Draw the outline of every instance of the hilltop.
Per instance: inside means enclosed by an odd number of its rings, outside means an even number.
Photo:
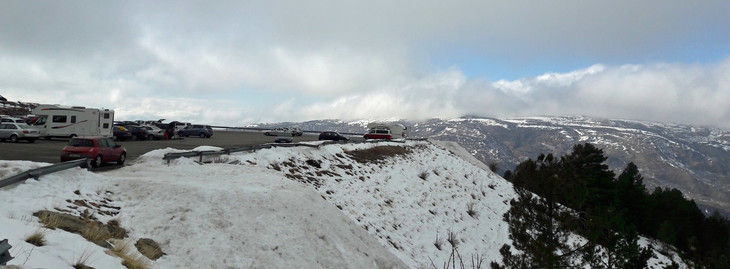
[[[476,257],[487,262],[501,259],[498,250],[504,244],[510,242],[506,224],[502,218],[515,194],[510,183],[488,170],[476,166],[458,145],[451,143],[442,146],[426,141],[410,141],[403,143],[369,143],[271,149],[208,158],[203,165],[190,159],[178,159],[167,164],[161,157],[166,153],[180,151],[168,148],[149,152],[126,167],[117,170],[95,174],[82,169],[72,169],[25,182],[0,190],[0,200],[5,206],[0,211],[0,227],[10,227],[0,232],[0,237],[10,239],[14,259],[10,264],[23,265],[28,268],[67,268],[84,253],[89,253],[88,265],[98,268],[122,268],[120,259],[105,254],[103,249],[74,234],[58,230],[44,230],[32,214],[39,210],[57,210],[77,215],[91,214],[103,223],[116,220],[129,231],[128,243],[141,238],[150,238],[159,243],[166,255],[150,264],[152,268],[208,267],[287,268],[441,268],[451,253],[451,244],[455,245],[466,260]],[[0,177],[45,164],[20,161],[0,161]],[[45,247],[36,247],[24,242],[25,236],[42,229],[49,243]],[[101,214],[97,207],[84,208],[76,205],[78,200],[91,204],[104,204],[117,209],[110,214]],[[666,257],[656,252],[649,265],[660,267],[670,263]]]

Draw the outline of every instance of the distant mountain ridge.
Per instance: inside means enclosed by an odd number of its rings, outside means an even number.
[[[715,210],[730,216],[730,132],[722,129],[675,124],[608,119],[576,116],[536,117],[520,117],[503,119],[468,116],[454,119],[433,119],[419,122],[395,121],[410,127],[410,137],[423,137],[439,140],[457,142],[485,164],[497,164],[499,173],[512,169],[520,162],[529,158],[535,159],[540,153],[552,153],[560,157],[569,152],[574,144],[591,143],[604,150],[605,155],[609,157],[607,164],[618,174],[629,162],[633,162],[639,167],[649,192],[658,186],[678,189],[695,201],[708,212]],[[290,125],[313,131],[336,130],[342,132],[363,133],[369,120],[347,122],[338,120],[318,120],[298,123],[263,124],[259,127]]]

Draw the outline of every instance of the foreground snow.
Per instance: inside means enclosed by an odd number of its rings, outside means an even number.
[[[123,268],[121,260],[105,253],[104,249],[86,241],[80,236],[58,230],[44,230],[31,214],[39,210],[65,209],[80,214],[82,209],[72,209],[71,202],[76,200],[103,201],[120,208],[115,216],[95,214],[103,223],[113,218],[130,231],[129,243],[141,238],[151,238],[158,242],[167,255],[149,264],[154,268],[431,268],[442,268],[452,250],[447,235],[452,234],[459,251],[466,261],[474,257],[483,258],[485,263],[501,259],[497,249],[509,242],[507,226],[501,219],[514,195],[511,184],[488,170],[478,167],[458,156],[471,157],[457,145],[447,143],[439,146],[426,142],[330,145],[317,148],[275,148],[208,159],[214,162],[202,165],[188,159],[178,159],[167,164],[162,158],[165,153],[179,151],[171,148],[148,152],[129,166],[117,170],[96,174],[80,169],[72,169],[0,189],[0,239],[10,238],[12,260],[9,264],[32,268],[69,268],[84,255],[91,255],[86,264],[98,268]],[[388,157],[386,162],[360,163],[346,154],[354,150],[370,148],[377,145],[407,146],[411,153]],[[0,178],[48,164],[19,161],[0,161]],[[36,230],[46,233],[48,245],[37,248],[23,241]],[[652,260],[652,267],[670,263],[665,257]],[[198,150],[216,149],[201,146]]]

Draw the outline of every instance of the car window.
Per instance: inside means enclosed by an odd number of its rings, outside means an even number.
[[[116,142],[111,139],[107,138],[108,139],[103,139],[106,141],[107,145],[107,147],[115,147],[117,145]]]
[[[86,139],[73,139],[71,140],[70,140],[68,145],[70,146],[79,147],[94,147],[94,144],[92,140]]]
[[[6,130],[7,129],[18,129],[18,127],[16,125],[12,124],[7,124]]]

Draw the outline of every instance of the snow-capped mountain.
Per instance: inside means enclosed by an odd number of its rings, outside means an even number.
[[[551,153],[560,156],[570,152],[574,144],[591,143],[604,150],[609,165],[617,174],[631,161],[639,167],[649,191],[658,186],[678,189],[694,200],[709,213],[716,209],[730,216],[730,132],[721,129],[683,125],[625,120],[613,120],[585,117],[563,116],[558,117],[526,117],[502,119],[477,117],[465,117],[453,119],[435,119],[419,122],[398,121],[410,127],[409,136],[414,137],[425,137],[440,140],[457,142],[485,164],[496,164],[500,173],[514,168],[519,162],[528,158],[535,158],[542,153]],[[288,124],[298,126],[305,130],[337,130],[342,132],[363,133],[368,121],[347,122],[332,120],[321,120]]]

